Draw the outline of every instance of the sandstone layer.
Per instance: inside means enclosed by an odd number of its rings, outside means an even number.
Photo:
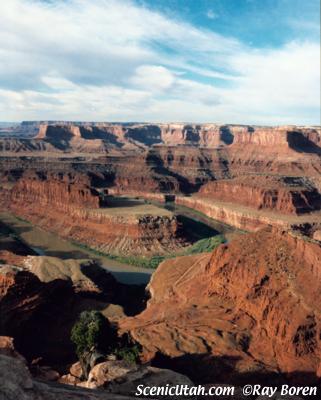
[[[166,124],[126,124],[92,123],[52,122],[54,123],[38,123],[38,133],[35,137],[36,141],[40,139],[52,144],[58,148],[62,146],[79,146],[86,139],[89,151],[94,142],[101,145],[104,150],[104,144],[116,147],[141,148],[159,144],[172,145],[195,145],[203,147],[215,148],[230,145],[231,143],[258,144],[266,146],[279,145],[288,147],[303,146],[320,146],[320,129],[313,127],[306,127],[284,126],[272,128],[241,125],[195,124],[172,123]]]
[[[124,319],[121,323],[122,330],[128,330],[143,345],[146,359],[154,359],[155,363],[162,362],[199,380],[209,382],[215,379],[224,379],[228,382],[244,377],[245,380],[269,373],[285,373],[291,378],[301,380],[320,377],[321,333],[320,295],[321,275],[321,246],[281,231],[265,229],[257,233],[240,236],[228,245],[221,245],[214,253],[179,258],[163,262],[152,277],[149,287],[151,297],[146,310],[136,317]]]
[[[33,179],[28,179],[19,181],[12,192],[11,198],[11,202],[20,204],[29,203],[37,204],[39,208],[43,207],[45,208],[53,205],[59,209],[66,211],[74,207],[89,208],[99,208],[100,204],[100,199],[97,191],[87,185],[80,183],[82,182],[71,183],[54,178],[49,180]]]
[[[20,179],[12,189],[8,206],[14,213],[35,223],[46,229],[56,232],[61,236],[66,237],[108,253],[119,254],[132,254],[137,255],[160,254],[179,249],[186,244],[180,231],[180,227],[175,216],[170,212],[153,206],[141,205],[117,208],[107,203],[103,208],[104,198],[96,190],[80,182],[69,182],[52,178],[47,180],[31,179]]]
[[[136,254],[162,254],[181,248],[181,233],[176,221],[163,215],[158,219],[153,215],[143,220],[126,212],[126,218],[115,217],[110,213],[101,211],[104,194],[108,193],[138,196],[164,202],[166,195],[177,196],[177,203],[194,208],[211,217],[245,230],[255,231],[266,225],[298,228],[312,236],[321,226],[321,168],[320,127],[304,127],[290,126],[270,127],[208,124],[126,124],[57,122],[39,124],[39,134],[33,139],[25,139],[21,146],[15,142],[15,150],[5,149],[0,158],[0,204],[10,204],[14,212],[43,226],[103,251],[128,254],[136,247]],[[105,150],[99,151],[91,146],[97,140]],[[63,223],[60,211],[68,214]],[[43,149],[34,151],[33,146]],[[37,181],[30,183],[30,177]]]
[[[260,175],[262,176],[244,176],[228,180],[213,181],[206,184],[199,191],[200,196],[216,200],[240,204],[254,208],[258,210],[264,209],[289,214],[300,214],[311,211],[317,210],[321,208],[321,196],[316,188],[312,187],[302,180],[298,179],[283,178],[277,177]]]

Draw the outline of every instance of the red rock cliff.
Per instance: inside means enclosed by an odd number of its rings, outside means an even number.
[[[43,180],[23,179],[18,181],[11,193],[11,201],[14,203],[33,203],[37,207],[54,206],[58,208],[67,209],[71,207],[82,207],[99,208],[100,202],[98,192],[84,184],[78,183],[77,184],[59,180]]]
[[[236,179],[215,181],[208,183],[201,187],[198,195],[215,200],[230,202],[243,205],[253,207],[258,210],[263,209],[282,212],[288,214],[298,214],[319,209],[321,206],[321,197],[316,189],[298,184],[294,185],[286,184],[280,178],[269,176],[244,176]]]
[[[73,182],[55,179],[48,178],[48,180],[22,179],[17,182],[12,189],[8,207],[16,214],[51,231],[57,232],[61,236],[72,239],[108,253],[133,254],[140,256],[144,254],[160,254],[179,249],[185,245],[185,240],[182,236],[179,225],[176,218],[171,212],[151,206],[141,205],[138,209],[122,207],[118,208],[100,207],[100,198],[97,192],[82,182]]]
[[[122,329],[129,330],[144,347],[146,357],[151,358],[158,352],[168,357],[185,360],[185,367],[189,360],[192,374],[208,373],[208,380],[219,377],[228,380],[229,373],[266,370],[290,373],[303,372],[313,375],[320,374],[321,348],[321,316],[320,312],[321,290],[321,247],[317,245],[279,231],[263,230],[254,234],[243,235],[226,245],[222,245],[210,255],[206,254],[179,258],[163,262],[152,277],[149,287],[151,298],[145,311],[136,317],[122,320]],[[202,371],[202,363],[198,365],[200,357],[207,353],[207,361],[213,359],[212,369],[207,365]]]

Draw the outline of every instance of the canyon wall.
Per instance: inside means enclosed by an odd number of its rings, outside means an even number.
[[[83,207],[96,208],[101,205],[95,191],[147,197],[158,200],[165,194],[178,195],[178,203],[193,207],[209,216],[243,229],[256,230],[267,224],[290,226],[287,217],[306,214],[310,224],[313,216],[321,207],[320,192],[321,159],[320,146],[320,127],[266,127],[210,124],[138,124],[70,123],[49,123],[40,125],[39,133],[36,138],[11,141],[5,142],[5,151],[0,154],[2,193],[1,199],[7,198],[9,186],[21,179],[28,179],[29,170],[36,175],[46,174],[47,180],[54,174],[83,176],[85,180],[69,187],[71,192],[59,201],[67,209],[67,203],[74,203],[70,210],[75,219],[87,213],[83,210],[74,211],[78,196]],[[34,197],[34,204],[46,202],[45,197],[57,198],[59,189],[53,189],[53,182],[49,190],[44,182],[40,192],[50,191],[44,195],[33,193],[31,188],[17,188],[16,196],[24,197],[24,191],[30,191],[30,197]],[[94,221],[108,218],[91,214],[89,218]],[[111,226],[116,226],[119,222],[109,216]],[[137,231],[137,222],[135,230],[130,221],[130,232]],[[193,194],[191,198],[184,198],[180,196]],[[315,214],[316,223],[321,217]],[[13,194],[13,202],[24,201],[15,199]],[[276,214],[271,216],[266,213]]]
[[[166,360],[171,367],[184,372],[201,381],[220,379],[230,383],[236,378],[247,380],[269,372],[287,373],[289,379],[314,379],[321,374],[320,366],[321,346],[321,316],[319,307],[321,288],[321,246],[279,230],[264,229],[259,232],[240,236],[227,245],[222,245],[212,253],[178,258],[163,262],[153,275],[149,287],[151,297],[145,310],[138,316],[121,320],[122,330],[128,330],[143,346],[146,359],[153,359],[156,364]]]
[[[46,180],[20,179],[11,190],[10,200],[7,205],[14,213],[46,229],[56,232],[61,236],[71,239],[107,253],[126,255],[146,255],[161,254],[177,250],[186,245],[176,218],[171,212],[151,206],[144,206],[115,208],[108,206],[108,200],[106,207],[100,207],[101,201],[97,191],[77,183],[53,180]]]
[[[40,357],[46,362],[51,362],[62,367],[65,363],[69,363],[75,359],[75,350],[70,338],[71,329],[83,310],[100,310],[110,314],[111,318],[119,318],[119,315],[132,315],[141,309],[144,296],[143,288],[133,287],[120,283],[107,271],[91,260],[73,259],[63,260],[55,257],[39,256],[21,256],[19,260],[20,266],[0,264],[0,335],[8,335],[13,337],[18,351],[22,353],[29,361]],[[111,310],[107,309],[111,304]],[[112,315],[112,309],[116,311]]]
[[[194,195],[189,197],[185,196],[176,196],[175,203],[198,211],[209,217],[235,227],[242,230],[252,232],[258,231],[269,225],[283,227],[284,229],[292,227],[290,223],[286,221],[280,216],[267,215],[262,213],[259,213],[248,207],[242,207],[234,203],[225,203],[217,201],[214,202],[206,198]]]
[[[74,183],[69,183],[65,181],[56,179],[46,180],[24,179],[19,181],[18,181],[11,193],[11,202],[14,204],[33,204],[37,207],[46,209],[52,206],[59,210],[69,211],[76,207],[87,208],[99,208],[101,201],[98,192],[94,189],[80,182]]]
[[[278,148],[291,148],[295,149],[300,147],[304,148],[309,146],[313,147],[316,146],[320,147],[321,137],[321,133],[320,129],[310,128],[298,128],[293,126],[291,127],[279,127],[271,128],[273,127],[245,129],[234,129],[233,131],[234,137],[233,144],[239,145],[240,144],[246,145],[248,144],[264,146],[281,146]]]
[[[161,144],[169,146],[189,145],[210,148],[224,147],[233,144],[250,144],[264,146],[298,147],[311,147],[316,146],[320,148],[321,138],[321,130],[317,127],[298,127],[294,126],[266,127],[239,125],[197,124],[172,123],[166,124],[138,124],[84,123],[58,122],[47,123],[38,122],[38,133],[34,138],[50,141],[55,141],[63,140],[67,142],[73,138],[88,140],[103,140],[111,146],[137,149],[143,147]]]
[[[236,179],[213,181],[203,185],[198,193],[200,196],[215,200],[235,203],[247,206],[252,207],[258,210],[263,209],[280,212],[287,214],[300,214],[320,209],[321,207],[321,196],[316,188],[310,187],[299,180],[293,180],[288,183],[278,177],[266,176],[244,176]]]

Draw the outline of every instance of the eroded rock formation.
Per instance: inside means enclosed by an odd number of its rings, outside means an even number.
[[[114,216],[107,203],[105,210],[100,210],[105,193],[121,194],[144,197],[151,200],[164,201],[164,194],[176,195],[177,204],[194,208],[210,217],[245,230],[255,231],[267,225],[274,225],[286,228],[298,228],[312,236],[321,227],[321,182],[320,128],[287,126],[274,128],[266,127],[208,124],[146,124],[66,123],[42,123],[37,138],[24,140],[22,145],[15,143],[17,154],[8,149],[1,154],[0,189],[0,203],[27,219],[105,252],[128,254],[147,254],[163,254],[182,247],[181,234],[175,217],[162,213],[157,216],[148,214],[138,216],[134,213]],[[91,151],[93,142],[102,144],[106,151]],[[62,153],[60,157],[52,153],[52,147]],[[42,153],[32,150],[33,146],[41,148]]]
[[[36,204],[38,208],[54,206],[61,210],[68,211],[69,208],[77,207],[86,208],[99,208],[100,204],[100,198],[98,192],[89,186],[80,182],[70,183],[63,180],[55,179],[44,180],[38,179],[25,179],[19,181],[12,192],[10,202],[19,204],[28,203]]]
[[[210,199],[240,204],[254,208],[258,210],[264,209],[289,214],[300,214],[321,208],[321,196],[316,188],[308,184],[307,180],[291,178],[282,178],[275,176],[267,176],[261,175],[259,176],[242,176],[234,179],[214,181],[208,183],[200,188],[199,195]]]
[[[214,253],[179,258],[163,262],[152,277],[149,287],[151,298],[145,311],[136,317],[124,319],[121,324],[123,330],[128,330],[143,345],[146,359],[161,360],[199,380],[208,382],[214,379],[224,379],[228,382],[243,374],[245,379],[269,372],[287,373],[289,377],[315,379],[320,372],[321,343],[320,339],[321,327],[320,303],[321,249],[319,245],[281,231],[266,229],[254,234],[242,235],[227,245],[221,245]]]
[[[52,257],[33,256],[25,258],[20,267],[9,265],[0,265],[0,335],[14,336],[16,348],[26,357],[30,360],[40,357],[48,362],[62,364],[74,359],[74,349],[70,339],[70,332],[73,325],[82,311],[96,309],[106,312],[112,319],[109,309],[110,305],[118,304],[117,313],[122,309],[122,314],[137,312],[137,307],[140,308],[143,300],[143,288],[131,288],[116,281],[111,274],[101,268],[96,264],[87,260],[62,260]],[[115,318],[119,317],[118,313]]]
[[[45,179],[20,179],[12,189],[8,207],[15,213],[45,228],[56,232],[60,235],[72,239],[108,253],[132,254],[136,255],[153,254],[160,254],[179,249],[185,245],[185,241],[176,218],[171,212],[153,206],[141,205],[134,207],[114,208],[108,205],[95,189],[83,183],[81,179],[71,182],[50,177]],[[106,207],[101,207],[102,203]]]
[[[165,369],[160,369],[147,366],[137,366],[119,361],[111,361],[98,364],[94,366],[87,381],[82,381],[69,373],[69,380],[65,381],[67,376],[59,378],[62,383],[50,382],[57,381],[59,374],[48,367],[38,367],[38,371],[34,377],[34,366],[29,369],[26,360],[14,349],[12,337],[0,337],[0,399],[13,400],[19,399],[24,400],[77,400],[81,399],[88,400],[127,400],[136,398],[137,386],[151,386],[160,387],[168,385],[193,385],[190,379],[178,373]],[[71,372],[75,373],[75,368],[71,368]],[[184,397],[188,400],[195,397]],[[169,395],[162,398],[168,399]],[[71,379],[73,376],[77,381]],[[51,379],[54,375],[56,379]]]

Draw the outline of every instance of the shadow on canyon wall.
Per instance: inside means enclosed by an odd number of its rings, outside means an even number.
[[[196,384],[207,384],[212,383],[228,384],[238,386],[246,384],[251,384],[274,385],[278,386],[283,384],[302,385],[315,385],[321,383],[321,379],[311,372],[299,371],[288,373],[269,372],[262,370],[243,372],[238,372],[237,368],[237,364],[242,358],[234,356],[213,356],[209,354],[188,354],[181,356],[172,358],[161,353],[157,353],[152,362],[153,366],[161,368],[167,368],[183,374],[187,376]]]
[[[316,154],[320,156],[321,156],[321,148],[314,143],[313,141],[306,137],[300,132],[293,132],[288,137],[289,144],[290,148],[291,148],[297,152],[302,153],[309,153]]]
[[[169,176],[175,178],[179,185],[179,191],[184,194],[192,193],[197,191],[201,185],[200,183],[191,183],[188,179],[177,173],[171,170],[165,166],[164,161],[158,153],[154,150],[150,150],[147,155],[146,160],[147,164],[152,167],[152,170],[156,173],[162,176]],[[171,182],[167,182],[168,187],[162,187],[161,189],[165,191],[172,191],[176,189],[171,186]],[[169,165],[171,164],[171,160],[168,159]]]

